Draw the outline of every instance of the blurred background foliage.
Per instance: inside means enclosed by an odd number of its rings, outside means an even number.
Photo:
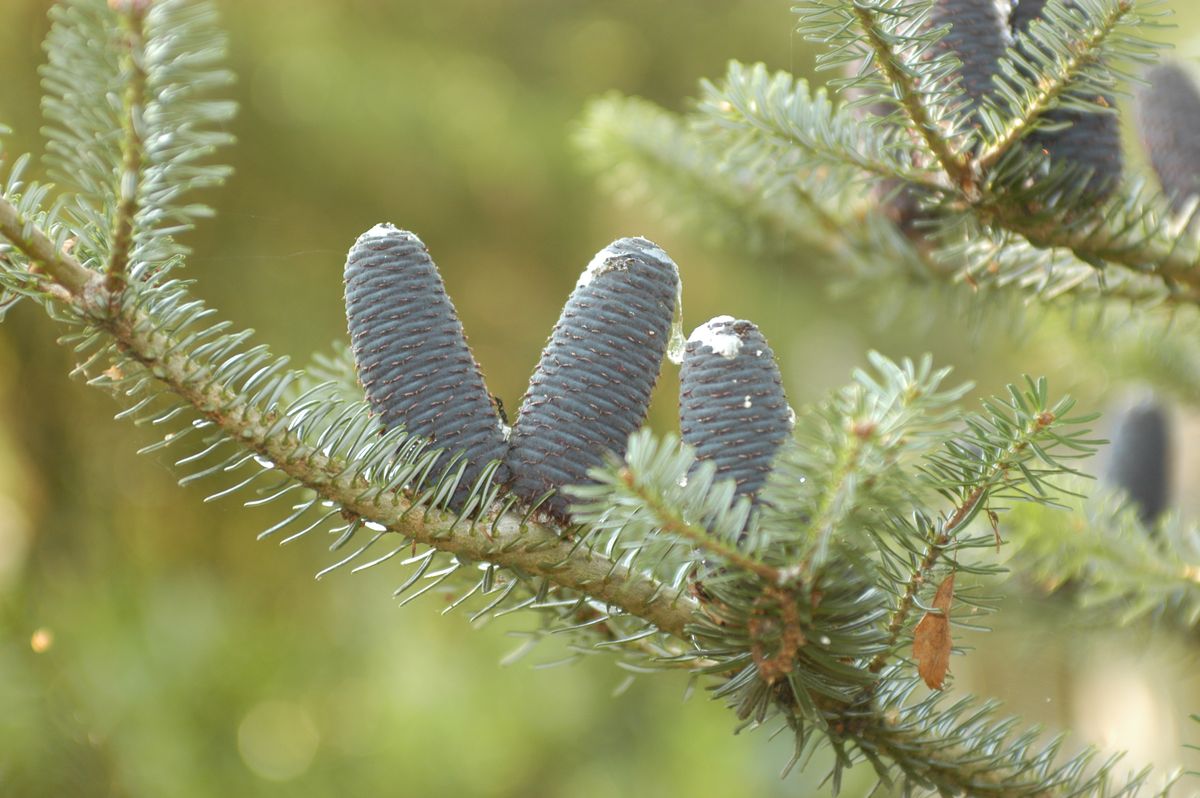
[[[779,781],[787,743],[762,733],[733,736],[733,717],[675,676],[642,677],[615,699],[627,676],[599,655],[573,667],[531,669],[569,654],[550,640],[510,667],[499,665],[531,621],[518,617],[474,632],[460,614],[442,618],[433,596],[397,611],[387,567],[311,580],[330,556],[312,539],[283,549],[254,542],[254,514],[177,486],[165,457],[135,457],[153,433],[112,422],[112,400],[64,377],[73,364],[33,305],[12,312],[0,336],[0,794],[27,796],[393,795],[809,795],[825,772],[819,764]],[[220,214],[190,237],[197,294],[298,362],[346,337],[341,295],[343,255],[358,233],[385,219],[422,235],[438,263],[493,390],[514,410],[541,348],[575,279],[594,252],[618,236],[643,234],[666,246],[683,269],[687,329],[721,312],[754,319],[778,352],[792,403],[805,403],[844,383],[870,347],[896,357],[930,352],[989,394],[1024,372],[1049,375],[1056,392],[1074,392],[1085,409],[1110,409],[1136,387],[1130,357],[1105,357],[1104,347],[1129,346],[1126,333],[1101,338],[1084,355],[1070,340],[1088,337],[1087,319],[971,304],[940,292],[902,294],[888,303],[853,290],[833,293],[806,253],[759,263],[601,195],[570,146],[570,135],[588,97],[613,89],[681,109],[701,76],[719,76],[730,57],[810,74],[814,51],[797,35],[786,2],[486,0],[225,3],[241,113],[233,125],[235,178],[208,200]],[[1200,661],[1195,644],[1145,626],[1113,633],[1019,591],[991,621],[997,632],[962,640],[975,651],[954,661],[955,689],[1002,697],[1014,711],[1107,747],[1132,748],[1130,763],[1189,764],[1179,745],[1200,735],[1185,715],[1200,708]],[[38,79],[47,0],[3,0],[0,4],[0,118],[16,128],[10,151],[39,150]],[[1197,425],[1185,400],[1176,409],[1176,492],[1185,514],[1196,513]],[[677,372],[666,366],[650,423],[661,432],[675,427]],[[1180,28],[1166,32],[1186,54],[1200,52],[1200,12],[1178,3]],[[846,790],[855,795],[874,781],[861,769]]]

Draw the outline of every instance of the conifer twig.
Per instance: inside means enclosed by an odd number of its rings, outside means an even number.
[[[1109,15],[1098,21],[1090,33],[1069,50],[1060,75],[1036,80],[1037,91],[1028,107],[1028,113],[1011,121],[1005,128],[1001,136],[979,152],[976,159],[979,168],[984,171],[996,164],[1026,133],[1031,122],[1036,120],[1042,113],[1052,107],[1070,86],[1072,79],[1085,67],[1099,61],[1099,47],[1116,29],[1127,15],[1132,12],[1134,5],[1130,0],[1120,0],[1109,9]]]
[[[848,445],[839,454],[831,483],[824,496],[810,527],[819,542],[817,553],[818,561],[823,558],[827,547],[827,542],[834,533],[835,512],[838,504],[838,498],[856,473],[864,444],[874,433],[874,426],[870,424],[856,424],[854,428]]]
[[[692,524],[668,507],[651,492],[644,489],[638,482],[630,470],[626,468],[620,472],[620,477],[626,488],[643,501],[665,531],[684,537],[699,548],[707,551],[748,572],[753,573],[772,585],[779,583],[783,573],[777,568],[745,554],[717,539],[702,528]]]
[[[144,144],[140,130],[142,113],[144,109],[147,74],[143,62],[144,24],[148,2],[113,2],[113,7],[120,12],[124,36],[124,50],[121,55],[122,73],[128,78],[122,101],[123,106],[121,151],[122,159],[117,188],[118,199],[111,236],[112,246],[108,261],[106,286],[111,293],[118,294],[124,285],[133,242],[134,226],[139,209],[138,195],[140,186]]]
[[[975,486],[958,504],[927,545],[921,559],[912,571],[888,624],[886,645],[871,661],[868,668],[872,673],[880,673],[890,658],[916,600],[917,593],[938,561],[943,551],[962,527],[973,518],[981,502],[986,500],[995,484],[1013,464],[1009,455],[1015,455],[1026,449],[1034,437],[1054,423],[1057,417],[1048,411],[1037,415],[1021,440],[1015,442],[1005,455],[998,458],[977,480]]]
[[[972,512],[985,495],[988,487],[986,483],[976,487],[958,507],[935,534],[925,550],[922,558],[906,583],[904,592],[891,616],[887,629],[886,647],[873,658],[868,667],[869,672],[878,674],[886,664],[916,600],[916,596],[920,588],[926,581],[945,547],[952,539],[967,518],[972,517]]]
[[[95,273],[86,268],[70,255],[59,252],[44,231],[24,218],[15,206],[4,197],[0,197],[0,235],[7,239],[20,249],[32,262],[75,297],[82,297],[86,289],[91,285]]]
[[[1114,234],[1102,222],[1090,228],[1066,225],[1058,218],[1044,219],[1033,217],[1024,209],[999,202],[990,202],[978,208],[1004,228],[1023,236],[1038,248],[1067,248],[1083,260],[1090,263],[1105,262],[1116,264],[1142,274],[1159,277],[1173,289],[1177,285],[1183,285],[1191,296],[1197,296],[1200,291],[1200,250],[1185,231],[1172,246],[1164,246],[1152,240],[1131,243],[1122,237],[1123,230]]]
[[[875,62],[894,89],[901,105],[915,126],[922,139],[941,167],[954,184],[966,189],[974,185],[972,170],[964,158],[954,151],[949,142],[940,134],[911,76],[897,66],[900,56],[893,48],[880,25],[874,9],[857,2],[852,4],[852,8],[874,53]]]

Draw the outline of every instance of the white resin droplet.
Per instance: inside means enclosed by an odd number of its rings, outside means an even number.
[[[743,407],[748,409],[753,406],[752,397],[749,395],[745,395],[743,403]]]
[[[370,238],[388,236],[397,232],[399,230],[392,223],[384,222],[376,225],[359,237],[360,240]]]
[[[717,316],[694,330],[687,341],[710,347],[714,353],[729,359],[736,357],[742,346],[742,340],[734,333],[723,328],[736,320],[730,316]]]
[[[788,420],[789,426],[794,428],[796,421],[796,412],[789,404],[788,409]]]

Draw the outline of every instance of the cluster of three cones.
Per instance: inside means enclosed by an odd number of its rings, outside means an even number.
[[[347,317],[358,374],[372,408],[386,430],[401,425],[443,451],[431,472],[435,480],[458,468],[462,476],[449,506],[460,507],[489,462],[500,461],[495,480],[529,503],[566,522],[571,499],[557,490],[566,485],[587,483],[587,470],[601,464],[606,453],[623,454],[628,436],[643,424],[667,346],[679,293],[678,268],[662,249],[642,238],[622,238],[598,253],[581,275],[542,354],[510,434],[493,403],[437,269],[422,242],[414,234],[383,224],[362,235],[350,250],[345,269]],[[719,476],[734,479],[740,495],[757,496],[778,448],[790,433],[791,419],[774,356],[761,334],[752,323],[719,316],[697,330],[685,347],[680,406],[683,439],[697,448],[698,458],[715,461]]]

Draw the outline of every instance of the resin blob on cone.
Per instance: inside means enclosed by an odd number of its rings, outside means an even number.
[[[623,454],[630,434],[643,424],[666,349],[679,286],[678,268],[662,249],[644,238],[627,238],[616,241],[596,255],[578,281],[541,356],[513,428],[507,459],[513,493],[532,503],[566,485],[588,483],[587,470],[603,464],[605,453]],[[540,507],[560,520],[569,520],[570,498],[559,491]]]
[[[417,235],[381,224],[359,237],[349,252],[345,268],[345,296],[348,324],[358,375],[372,409],[386,430],[401,425],[409,432],[427,438],[435,448],[444,449],[430,476],[437,480],[461,454],[467,464],[450,506],[460,505],[488,462],[502,458],[506,445],[505,436],[479,368],[468,347],[461,324],[428,251]]]
[[[1138,88],[1136,99],[1137,122],[1141,140],[1164,191],[1176,211],[1181,210],[1193,196],[1200,194],[1200,92],[1190,74],[1178,64],[1165,63],[1154,67],[1144,76],[1148,85]]]
[[[765,483],[779,449],[791,434],[794,418],[783,390],[781,374],[772,351],[756,326],[750,322],[721,315],[695,330],[687,341],[681,371],[680,420],[682,440],[695,448],[698,461],[713,461],[716,465],[718,478],[734,478],[738,494],[755,499]]]

